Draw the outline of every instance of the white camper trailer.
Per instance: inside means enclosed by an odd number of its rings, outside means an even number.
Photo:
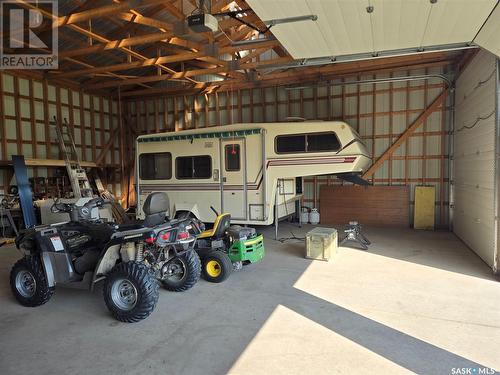
[[[233,223],[257,225],[273,224],[275,212],[280,219],[296,211],[296,202],[301,196],[300,185],[302,177],[328,174],[347,175],[358,175],[367,169],[371,161],[365,146],[355,131],[346,123],[337,121],[329,122],[314,121],[284,123],[240,124],[138,136],[136,147],[137,193],[139,211],[147,195],[160,190],[170,195],[170,216],[190,213],[204,222],[213,222],[215,218],[211,205],[219,212],[230,212]],[[144,217],[144,212],[138,211],[138,217]]]

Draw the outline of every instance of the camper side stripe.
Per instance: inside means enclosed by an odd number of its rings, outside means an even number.
[[[219,181],[214,183],[180,184],[140,184],[140,193],[150,193],[156,191],[220,191],[220,185]],[[357,157],[338,157],[334,158],[327,158],[315,159],[311,158],[305,159],[275,159],[268,161],[266,169],[271,166],[305,165],[324,164],[332,164],[353,163]],[[257,183],[247,184],[247,190],[259,190],[263,179],[262,175]],[[244,185],[224,185],[224,190],[244,190]],[[260,175],[263,169],[261,169],[258,175]]]

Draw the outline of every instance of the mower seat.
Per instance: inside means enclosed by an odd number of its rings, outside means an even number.
[[[230,226],[231,215],[228,213],[225,213],[218,215],[214,224],[213,228],[204,231],[197,237],[201,239],[204,238],[213,238],[214,240],[221,239],[225,234],[227,230]]]
[[[145,218],[142,225],[146,227],[152,227],[164,223],[166,219],[166,214],[170,207],[168,195],[163,192],[156,192],[149,194],[145,201],[143,206],[143,210],[145,214]]]

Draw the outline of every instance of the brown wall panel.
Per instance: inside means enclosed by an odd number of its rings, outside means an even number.
[[[410,225],[409,218],[409,188],[406,186],[368,186],[364,187],[356,186],[323,186],[320,190],[320,202],[321,224],[335,225],[342,224],[346,224],[350,221],[355,220],[362,224],[378,226],[384,226],[407,227]]]

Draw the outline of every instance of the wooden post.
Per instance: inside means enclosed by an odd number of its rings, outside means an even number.
[[[219,126],[221,125],[221,120],[219,102],[219,96],[217,90],[215,93],[215,102],[216,120],[216,125]]]
[[[318,90],[317,86],[314,86],[313,91],[313,116],[315,120],[318,120]]]
[[[209,127],[210,126],[209,109],[209,104],[210,94],[206,94],[204,95],[205,99],[205,103],[204,107],[205,113],[205,127]]]
[[[82,91],[79,92],[80,118],[80,126],[81,140],[81,144],[82,160],[86,160],[86,130],[84,106],[84,100]]]
[[[250,122],[253,123],[254,121],[254,106],[253,93],[253,89],[249,89],[250,101]]]
[[[389,144],[392,144],[393,140],[393,115],[394,117],[393,110],[393,83],[391,82],[389,86],[389,113],[390,111],[389,120]],[[392,185],[392,154],[389,158],[388,163],[388,175],[389,185]],[[391,72],[391,77],[392,79],[393,75]]]
[[[174,130],[175,132],[179,131],[179,124],[177,102],[177,97],[175,97],[173,98],[174,112]]]
[[[171,128],[170,127],[168,124],[168,101],[166,96],[164,96],[163,99],[163,126],[165,127],[164,130],[167,131]]]
[[[91,135],[91,140],[92,156],[92,160],[96,160],[97,155],[96,148],[96,131],[94,113],[94,98],[91,96],[89,96],[90,111],[90,115]]]
[[[148,102],[147,100],[143,100],[145,114],[144,133],[148,134],[149,132],[149,122],[150,124],[149,117],[149,113]]]
[[[356,114],[357,122],[356,129],[359,134],[360,131],[360,112],[361,108],[360,99],[360,86],[361,85],[357,84],[357,116]],[[359,75],[355,78],[359,81],[360,80]]]
[[[446,131],[446,115],[447,111],[446,104],[446,97],[442,105],[441,117],[441,136],[440,165],[440,221],[441,225],[445,225],[445,205],[444,207],[445,199],[445,185],[444,181],[445,169],[445,153],[447,132]],[[448,155],[447,163],[451,162]]]
[[[242,115],[242,100],[241,91],[242,90],[238,89],[238,122],[241,123],[243,122]]]
[[[406,127],[405,131],[407,130],[410,124],[409,120],[410,108],[410,90],[409,81],[407,81],[406,84]],[[405,169],[405,185],[408,185],[409,173],[409,168],[408,149],[409,143],[407,139],[404,143],[405,143],[405,157],[404,161],[405,165],[404,171]],[[407,75],[411,74],[408,70]]]
[[[185,95],[183,95],[183,111],[184,125],[183,129],[189,129],[190,127],[188,114],[189,112],[189,108],[187,99]]]
[[[263,122],[267,122],[267,110],[266,112],[267,106],[266,95],[265,88],[261,88],[260,90],[261,96],[262,110]]]
[[[425,158],[427,151],[427,147],[426,143],[427,137],[426,138],[427,124],[427,120],[426,118],[423,122],[422,146],[422,155],[424,158],[422,161],[422,185],[424,185],[424,182],[426,177],[426,173],[427,161]],[[424,107],[427,107],[428,97],[428,80],[424,80]],[[425,69],[425,74],[427,74],[429,70]]]
[[[153,98],[154,102],[154,116],[155,132],[157,133],[160,131],[159,124],[158,105],[158,101],[157,98]]]

